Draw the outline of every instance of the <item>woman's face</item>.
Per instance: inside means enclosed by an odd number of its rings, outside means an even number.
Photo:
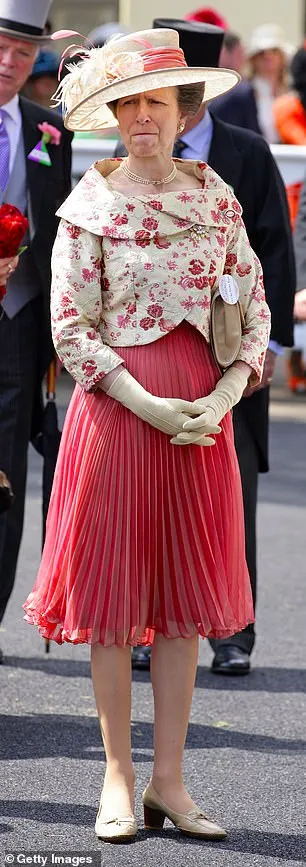
[[[285,66],[285,58],[283,52],[277,48],[258,52],[252,59],[251,64],[253,68],[253,74],[266,79],[273,78],[278,75],[280,76]]]
[[[117,117],[122,139],[129,153],[137,157],[145,157],[154,156],[164,153],[172,153],[173,146],[177,131],[178,124],[181,118],[178,106],[176,87],[166,87],[118,99],[117,107]]]

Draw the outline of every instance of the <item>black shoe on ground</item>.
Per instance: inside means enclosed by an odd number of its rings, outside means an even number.
[[[2,650],[0,647],[0,664],[3,664],[4,662],[4,655]]]
[[[135,646],[132,650],[132,669],[143,670],[150,671],[151,650],[151,646]]]
[[[248,654],[235,645],[226,645],[217,649],[212,664],[211,669],[212,673],[224,675],[234,676],[247,675],[250,671],[250,658]]]

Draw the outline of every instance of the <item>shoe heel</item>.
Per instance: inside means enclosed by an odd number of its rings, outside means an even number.
[[[161,810],[152,808],[144,804],[144,822],[145,828],[150,829],[162,829],[164,824],[165,818],[165,814]]]

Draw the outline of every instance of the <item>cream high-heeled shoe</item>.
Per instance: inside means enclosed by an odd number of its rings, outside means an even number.
[[[223,840],[227,835],[226,831],[219,826],[202,812],[196,805],[185,814],[176,813],[165,804],[155,791],[150,782],[143,794],[144,816],[145,829],[151,830],[162,829],[166,817],[185,835],[205,838],[209,840]]]
[[[95,828],[95,832],[98,837],[106,842],[127,842],[132,840],[135,836],[138,830],[138,827],[134,816],[132,815],[121,817],[112,817],[102,814],[102,805],[100,801],[100,804],[96,819]]]

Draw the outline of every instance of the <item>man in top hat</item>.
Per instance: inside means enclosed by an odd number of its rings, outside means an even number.
[[[266,296],[272,315],[271,341],[267,356],[261,385],[247,394],[233,410],[236,449],[241,473],[244,505],[246,540],[246,555],[251,581],[254,603],[256,602],[257,573],[256,564],[256,516],[258,473],[268,471],[268,426],[269,386],[272,380],[277,354],[283,346],[291,346],[293,342],[293,305],[295,286],[295,271],[292,241],[285,190],[275,162],[268,146],[262,137],[223,122],[212,116],[204,103],[197,116],[190,118],[175,147],[174,156],[204,160],[232,187],[243,208],[243,217],[251,245],[258,256],[263,268]],[[223,30],[212,25],[169,19],[155,19],[153,26],[177,29],[188,66],[218,66],[223,37]],[[210,641],[215,653],[212,665],[212,672],[227,675],[246,675],[250,670],[250,657],[255,641],[255,633],[253,623],[240,633],[225,640]],[[136,667],[150,667],[146,648],[134,648],[132,664]],[[123,154],[123,148],[117,146],[116,155]]]
[[[57,226],[55,212],[70,190],[71,164],[71,134],[64,129],[60,116],[19,96],[19,92],[30,75],[39,47],[45,43],[44,27],[51,4],[49,0],[0,0],[0,204],[5,202],[15,205],[29,218],[28,236],[24,239],[27,249],[19,258],[10,263],[0,259],[0,271],[8,286],[0,314],[0,445],[1,467],[10,480],[15,496],[12,508],[0,517],[0,618],[1,622],[13,587],[23,524],[28,444],[40,425],[42,377],[53,355],[49,318],[50,259]],[[42,133],[38,126],[45,122],[56,128],[57,135],[53,136],[44,153],[40,149]]]

